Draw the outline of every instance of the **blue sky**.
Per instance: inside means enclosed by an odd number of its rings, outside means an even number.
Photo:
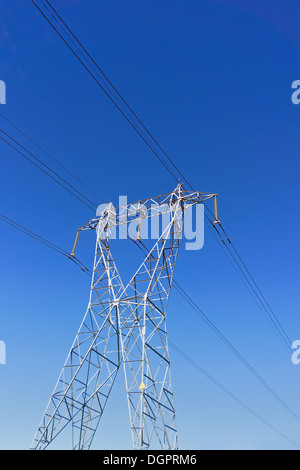
[[[300,78],[300,4],[295,0],[256,0],[140,1],[52,0],[55,6],[107,75],[196,189],[219,194],[219,214],[223,224],[292,340],[300,338],[299,323],[299,136],[300,108],[291,103],[292,82]],[[117,202],[119,195],[127,195],[129,202],[171,191],[176,184],[164,168],[62,43],[31,2],[11,0],[2,2],[0,9],[0,77],[7,85],[7,104],[0,107],[1,112],[108,201]],[[0,449],[28,449],[87,305],[90,279],[64,258],[1,222],[1,255],[0,340],[6,341],[7,365],[0,365]],[[213,237],[206,231],[204,248],[198,252],[181,250],[175,272],[177,280],[225,335],[294,411],[300,415],[298,395],[300,366],[295,366]],[[184,449],[293,449],[292,445],[244,410],[184,361],[175,351],[171,351],[172,372],[180,447]],[[0,142],[1,212],[66,249],[71,250],[77,228],[95,214],[23,159],[5,144]],[[170,339],[217,379],[266,419],[300,445],[299,422],[288,414],[248,372],[174,291],[169,305],[168,326]],[[124,382],[121,370],[94,443],[94,448],[131,448]],[[93,266],[94,233],[81,237],[78,255],[87,266]],[[122,242],[115,248],[121,271],[128,276]],[[1,128],[15,137],[20,137],[0,115]],[[43,155],[44,162],[55,165]]]

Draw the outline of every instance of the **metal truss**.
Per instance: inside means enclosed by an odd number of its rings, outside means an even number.
[[[32,444],[32,449],[45,449],[68,424],[72,424],[72,449],[89,449],[91,445],[120,366],[123,362],[133,449],[148,449],[151,444],[164,449],[177,449],[178,445],[166,323],[166,315],[174,271],[183,228],[185,207],[202,202],[217,195],[184,191],[180,183],[172,193],[138,202],[130,206],[120,206],[116,211],[111,203],[98,215],[79,229],[72,254],[74,254],[79,232],[83,230],[96,229],[97,233],[95,256],[89,303],[87,310],[66,360]],[[120,230],[130,222],[136,221],[136,243],[140,243],[142,224],[148,218],[161,214],[163,206],[163,214],[169,218],[162,233],[152,247],[145,254],[145,258],[125,288],[111,253],[110,247],[116,227]],[[147,211],[151,206],[152,212]]]

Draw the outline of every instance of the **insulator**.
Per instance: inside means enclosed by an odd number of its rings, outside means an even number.
[[[218,211],[218,205],[217,196],[215,196],[214,199],[214,206],[215,218],[215,222],[217,223],[219,222]]]

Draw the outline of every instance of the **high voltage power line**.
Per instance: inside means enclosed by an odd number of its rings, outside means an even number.
[[[87,267],[84,266],[82,262],[75,257],[70,257],[70,254],[65,250],[43,237],[32,231],[8,217],[1,213],[0,214],[0,220],[20,231],[26,235],[32,238],[53,250],[65,257],[69,259],[77,265],[82,271],[87,272],[89,271]]]
[[[76,175],[63,165],[62,166],[61,162],[48,152],[39,144],[25,133],[10,120],[5,116],[1,113],[0,112],[0,116],[15,129],[21,134],[30,142],[47,156],[51,159],[65,171],[73,178],[100,200],[104,202],[106,201],[89,186],[79,178]]]
[[[41,171],[58,184],[83,203],[88,207],[93,210],[95,206],[91,206],[92,202],[87,198],[79,191],[75,187],[69,183],[56,172],[52,170],[49,166],[44,163],[30,151],[23,146],[19,142],[4,131],[0,128],[0,132],[10,140],[6,140],[3,136],[0,135],[0,139],[16,151],[23,157]],[[18,146],[13,145],[12,142]],[[27,154],[27,155],[23,152],[24,150]],[[23,151],[19,150],[20,147]]]
[[[110,100],[117,108],[133,128],[176,181],[180,178],[185,181],[189,188],[194,191],[193,187],[177,166],[172,159],[162,148],[158,142],[129,105],[96,62],[49,1],[40,0],[39,7],[36,1],[32,0],[32,2],[70,50],[83,66]],[[206,213],[205,218],[209,228],[213,227],[217,235],[221,241],[221,245],[225,252],[227,251],[234,264],[241,273],[251,291],[261,306],[260,309],[276,333],[287,347],[291,352],[291,342],[289,337],[278,318],[255,281],[249,270],[239,254],[232,241],[227,234],[221,223],[219,223],[221,229],[225,235],[226,241],[224,241],[216,226]],[[209,208],[204,204],[208,211],[212,214]],[[45,7],[43,11],[40,7]]]
[[[20,148],[32,157],[31,159],[23,153],[8,140],[0,136],[0,138],[14,149],[20,154],[36,166],[45,173],[52,179],[62,186],[74,196],[92,209],[94,209],[96,205],[91,201],[82,193],[78,191],[75,187],[71,185],[57,173],[50,169],[50,167],[46,165],[31,152],[30,152],[16,140],[12,138],[2,130],[1,131],[4,135],[11,140]],[[257,288],[252,291],[255,292],[257,290],[264,301],[268,309],[267,311],[270,319],[271,319],[276,330],[284,341],[290,347],[291,344],[287,335],[262,293],[237,251],[230,240],[222,226],[221,227],[222,231],[223,231],[227,241],[231,244],[236,255],[239,259],[240,263],[238,263],[217,229],[213,224],[209,217],[207,216],[208,221],[216,230],[216,232],[222,243],[226,248],[243,274],[246,270],[247,275],[244,274],[246,280],[250,278],[248,282],[250,286],[253,285]],[[162,149],[157,142],[146,128],[121,96],[109,81],[108,81],[119,98],[122,104],[122,108],[115,103],[114,103],[119,110],[124,110],[124,104],[131,111],[144,130],[141,137],[154,153],[156,153],[149,144],[151,138],[172,165],[173,169],[168,168],[168,164],[160,157],[158,157],[161,162],[168,170],[171,175],[177,180],[176,176],[174,173],[174,168],[180,175],[192,190],[192,186],[187,181],[172,161]],[[61,249],[57,246],[20,225],[0,213],[1,220],[11,225],[39,241],[63,255],[69,257],[69,255],[66,251]],[[253,372],[263,385],[280,403],[283,406],[299,420],[297,416],[286,404],[265,382],[253,369],[246,366],[253,374]],[[194,310],[199,314],[200,309],[175,281],[175,287],[178,291]],[[98,71],[99,70],[105,79],[108,80],[101,70],[83,47],[84,52],[88,55],[89,59],[94,65],[94,72],[96,66]],[[223,335],[221,334],[220,338],[224,343],[224,337],[225,339],[225,343],[233,352],[237,352],[236,348],[231,349],[230,344]],[[83,184],[77,177],[64,167],[55,159],[53,158],[58,164],[79,182]],[[76,56],[78,59],[90,73],[87,66],[85,66],[76,54],[59,33],[58,33],[63,40]],[[78,45],[75,47],[78,49],[79,42],[64,22],[63,23]],[[15,128],[36,145],[39,146],[19,129],[9,121]],[[49,20],[33,0],[32,1],[51,25],[53,28],[53,26]],[[52,10],[51,16],[54,17],[55,11],[48,1],[45,1]],[[266,424],[286,438],[284,435],[270,425],[264,420],[263,420]],[[204,318],[208,320],[207,324],[211,327],[213,325],[204,314]],[[79,262],[79,267],[84,270],[89,271]],[[101,87],[113,102],[107,91],[106,92],[100,84]],[[43,0],[42,3],[47,9],[49,11]],[[34,162],[34,160],[39,162],[40,166]],[[241,263],[244,268],[244,271],[239,264]],[[181,351],[183,357],[187,356]],[[190,359],[189,363],[195,362]],[[39,149],[46,153],[41,147]],[[91,207],[87,202],[92,203]],[[177,348],[177,352],[180,352],[179,348]],[[59,15],[58,18],[63,21]],[[129,122],[129,118],[125,116]],[[121,111],[124,116],[124,111]],[[257,296],[258,300],[261,297]],[[58,31],[54,28],[57,33]],[[88,190],[89,188],[85,185]],[[238,354],[241,358],[242,356]],[[145,131],[147,135],[146,137]],[[176,349],[175,345],[174,349]]]

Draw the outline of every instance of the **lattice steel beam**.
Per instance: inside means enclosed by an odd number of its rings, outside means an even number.
[[[178,443],[166,324],[166,315],[176,260],[181,239],[186,208],[212,198],[217,195],[185,191],[180,183],[172,193],[140,201],[130,206],[120,206],[116,211],[111,203],[98,215],[78,230],[96,229],[97,237],[93,273],[88,308],[66,360],[32,444],[33,449],[45,449],[66,426],[71,422],[73,449],[89,449],[91,445],[120,366],[123,361],[133,449],[148,449],[151,443],[163,449],[178,449]],[[117,227],[120,231],[132,221],[137,221],[137,240],[140,234],[142,221],[159,216],[162,212],[169,217],[161,235],[149,251],[125,288],[110,250],[112,234]],[[78,240],[77,234],[73,255]]]

